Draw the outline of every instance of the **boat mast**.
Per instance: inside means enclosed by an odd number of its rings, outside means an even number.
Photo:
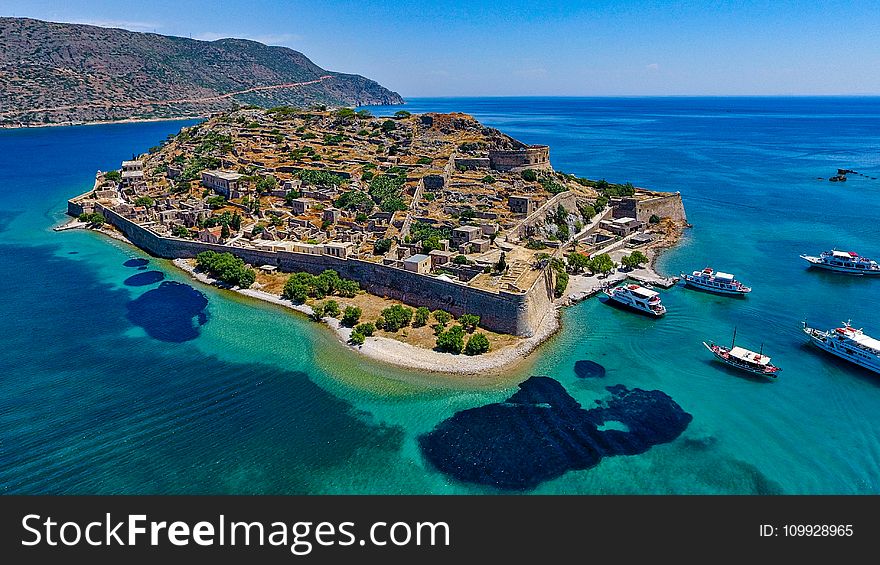
[[[738,328],[734,327],[733,336],[732,340],[731,349],[735,346],[735,342],[737,329]]]

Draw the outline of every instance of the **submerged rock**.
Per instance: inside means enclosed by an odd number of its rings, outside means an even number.
[[[575,362],[574,369],[575,375],[579,378],[583,379],[590,378],[601,378],[605,376],[606,372],[605,368],[601,365],[595,362],[587,360],[580,360]]]
[[[128,277],[124,282],[125,285],[130,286],[144,286],[157,283],[163,280],[166,276],[160,271],[145,271]],[[138,269],[144,268],[142,267]]]
[[[188,285],[170,281],[165,281],[156,288],[148,291],[128,303],[128,311],[127,318],[133,323],[144,328],[148,335],[156,339],[169,342],[183,342],[199,337],[199,328],[207,322],[206,308],[208,301],[205,295]]]
[[[133,258],[135,259],[130,259],[124,262],[122,266],[129,267],[140,267],[146,265],[149,261],[143,258]]]
[[[587,469],[596,465],[603,456],[639,454],[657,444],[672,441],[685,430],[693,418],[662,391],[629,390],[621,384],[606,388],[612,396],[588,411],[569,395],[558,381],[547,377],[530,377],[507,401],[461,411],[436,426],[434,430],[419,437],[419,443],[425,458],[439,470],[459,480],[513,490],[527,490],[572,470]]]

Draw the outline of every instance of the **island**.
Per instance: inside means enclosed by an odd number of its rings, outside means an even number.
[[[421,370],[472,375],[508,366],[523,359],[558,328],[558,308],[595,293],[610,281],[631,277],[661,285],[671,283],[651,270],[652,259],[660,249],[674,244],[687,224],[681,195],[580,177],[553,169],[548,145],[528,145],[463,113],[414,115],[402,110],[391,117],[377,118],[368,111],[315,105],[308,107],[243,108],[217,114],[174,135],[137,158],[122,162],[119,170],[97,172],[93,189],[68,201],[68,213],[75,218],[65,227],[91,227],[126,240],[155,256],[170,259],[205,282],[295,309],[330,324],[347,345],[378,360]]]

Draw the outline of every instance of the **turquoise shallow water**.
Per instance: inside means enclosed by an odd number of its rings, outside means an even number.
[[[743,99],[417,99],[405,107],[411,111],[464,111],[527,142],[549,143],[554,167],[581,175],[682,192],[691,224],[683,244],[661,257],[660,270],[671,274],[708,265],[735,273],[756,289],[745,301],[677,289],[662,293],[671,313],[656,322],[589,300],[565,311],[563,331],[540,350],[531,373],[552,376],[586,408],[614,384],[664,391],[694,418],[680,438],[636,456],[606,457],[593,469],[570,472],[535,489],[539,493],[880,493],[878,419],[880,379],[806,348],[799,321],[830,327],[847,318],[879,335],[880,282],[808,272],[796,255],[838,245],[880,256],[877,201],[880,181],[856,176],[846,183],[823,182],[841,166],[880,177],[880,99],[851,98]],[[0,311],[0,490],[9,493],[492,493],[487,487],[456,483],[431,468],[422,458],[415,438],[457,411],[505,399],[511,388],[461,390],[421,376],[370,364],[338,346],[327,332],[299,317],[193,283],[165,262],[150,258],[144,270],[123,263],[146,255],[126,245],[84,232],[53,233],[49,228],[62,218],[65,199],[90,187],[92,174],[155,144],[186,122],[158,123],[0,131],[0,271],[7,283]],[[763,346],[785,370],[777,382],[763,383],[720,369],[700,344],[703,339],[727,340],[734,325],[744,346]],[[585,358],[602,364],[607,372],[603,379],[577,379],[573,363]]]

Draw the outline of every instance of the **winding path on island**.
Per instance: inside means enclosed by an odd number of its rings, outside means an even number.
[[[13,115],[25,113],[75,109],[106,106],[113,107],[120,106],[133,107],[190,103],[199,103],[221,101],[239,95],[261,91],[300,87],[320,83],[333,77],[333,75],[323,75],[314,80],[296,83],[285,83],[274,85],[257,86],[238,91],[206,97],[173,99],[167,100],[137,101],[103,102],[96,102],[72,105],[66,105],[53,107],[33,108],[9,110],[0,112],[0,116]]]

